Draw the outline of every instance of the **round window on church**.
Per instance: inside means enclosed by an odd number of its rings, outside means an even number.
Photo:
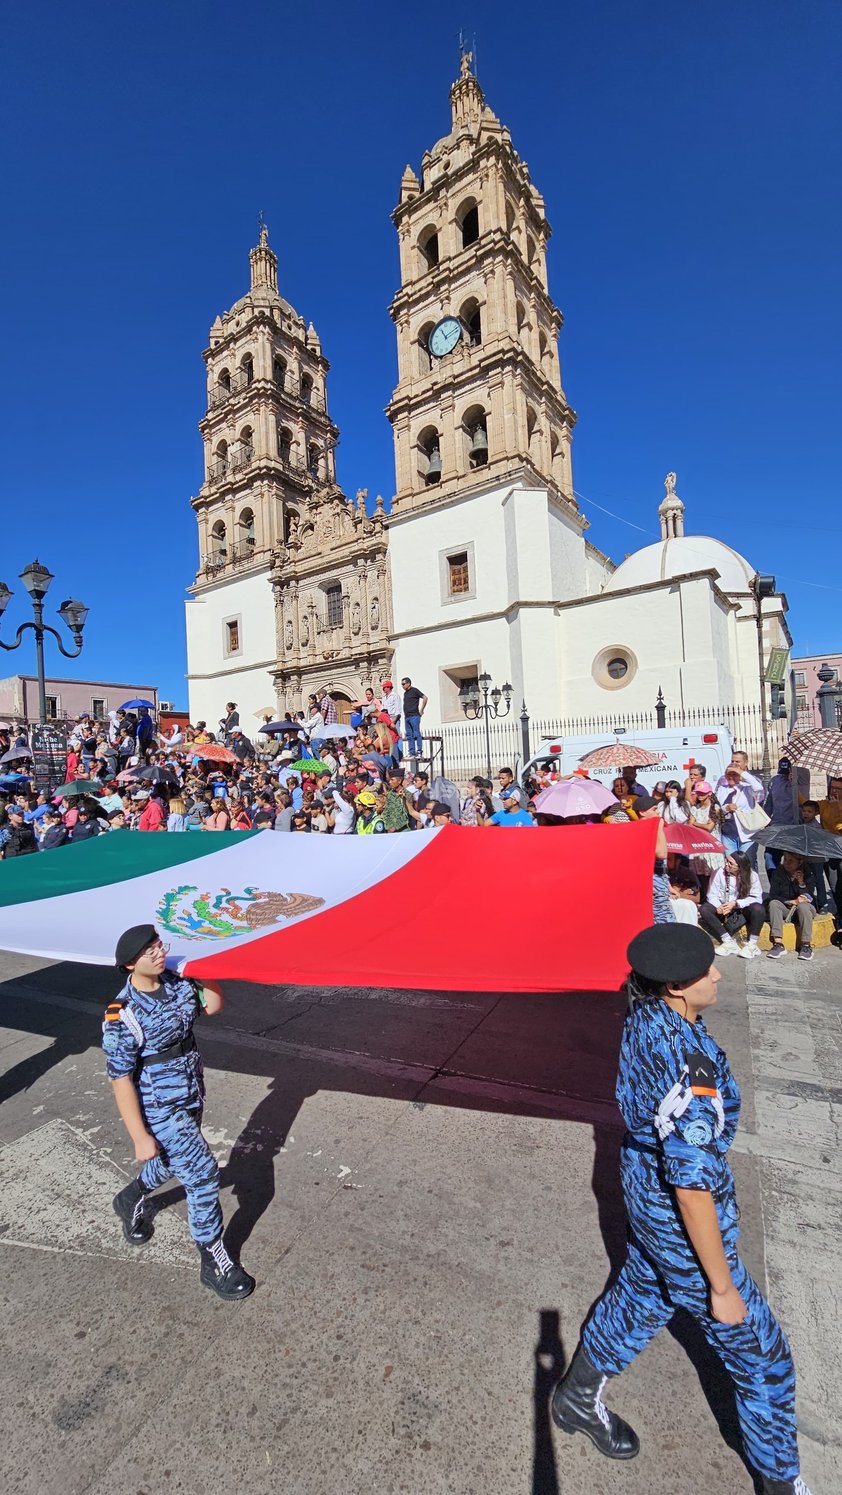
[[[607,690],[619,690],[629,685],[636,675],[638,664],[637,658],[628,647],[620,645],[611,645],[600,650],[593,661],[591,669],[592,677],[598,685]]]

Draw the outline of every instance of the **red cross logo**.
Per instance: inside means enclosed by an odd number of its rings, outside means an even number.
[[[688,762],[683,765],[684,769],[688,771],[694,766],[696,766],[696,760],[691,757]]]

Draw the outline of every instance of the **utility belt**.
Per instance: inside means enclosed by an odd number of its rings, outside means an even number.
[[[160,1065],[174,1058],[181,1057],[195,1050],[197,1046],[192,1033],[189,1038],[179,1043],[173,1045],[162,1051],[141,1055],[139,1061],[139,1066],[141,1070]]]
[[[659,1149],[654,1145],[647,1144],[639,1140],[630,1133],[627,1132],[624,1136],[622,1145],[624,1149],[642,1153],[650,1154],[655,1157],[660,1157]]]

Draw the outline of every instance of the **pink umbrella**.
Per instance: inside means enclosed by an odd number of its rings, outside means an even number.
[[[535,807],[540,813],[566,817],[598,814],[617,802],[614,797],[600,782],[578,778],[557,782],[544,789],[534,800]]]
[[[665,823],[666,838],[668,851],[685,856],[704,855],[713,852],[721,853],[725,849],[723,843],[707,832],[686,823]]]

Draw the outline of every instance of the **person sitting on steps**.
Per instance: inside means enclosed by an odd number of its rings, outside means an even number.
[[[802,857],[792,852],[783,852],[780,867],[770,871],[768,913],[772,943],[766,958],[779,959],[786,953],[783,938],[783,923],[790,920],[795,923],[799,960],[813,959],[812,935],[814,915],[813,901],[806,885],[806,863]]]

